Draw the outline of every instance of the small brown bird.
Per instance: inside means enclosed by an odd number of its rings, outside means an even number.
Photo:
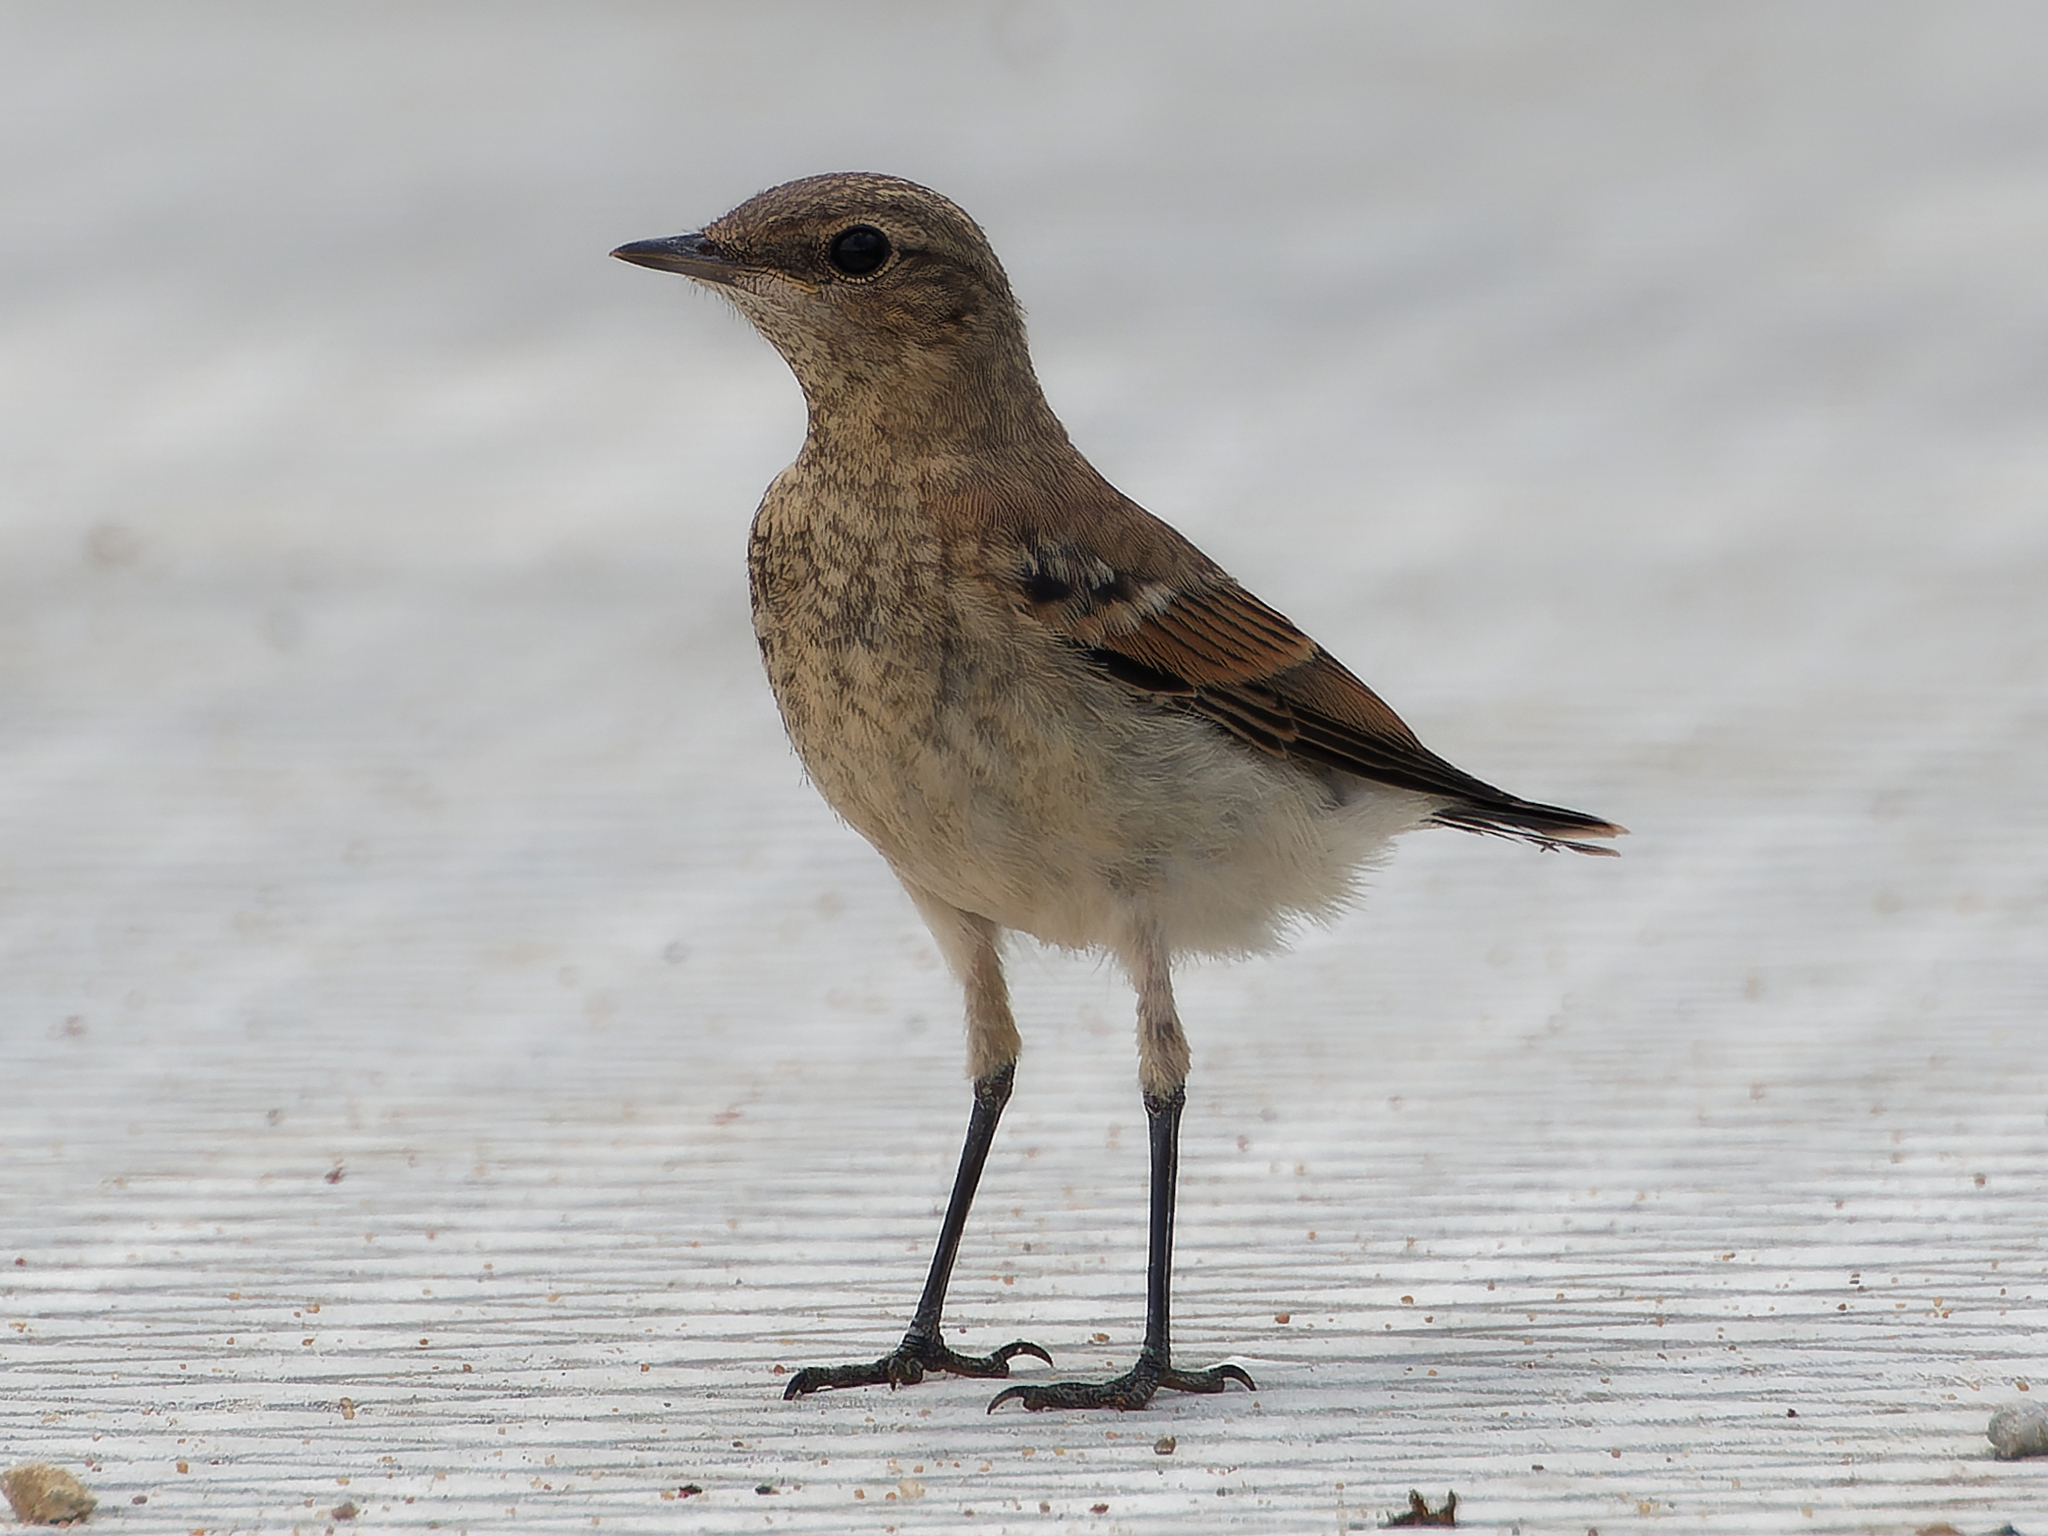
[[[876,1362],[798,1370],[784,1393],[921,1380],[927,1370],[1004,1378],[1015,1355],[1051,1356],[1024,1340],[972,1357],[944,1345],[940,1317],[959,1241],[1021,1050],[1000,958],[1006,931],[1115,957],[1136,987],[1140,1085],[1150,1127],[1151,1211],[1145,1340],[1133,1368],[1108,1382],[1013,1386],[995,1396],[1033,1408],[1142,1407],[1159,1388],[1210,1393],[1253,1380],[1235,1364],[1185,1371],[1171,1361],[1169,1300],[1177,1141],[1190,1057],[1174,1004],[1170,967],[1180,953],[1239,955],[1274,947],[1291,922],[1334,914],[1393,835],[1430,824],[1585,851],[1623,829],[1594,816],[1514,798],[1437,758],[1372,690],[1176,532],[1114,489],[1072,445],[1037,384],[1012,288],[983,231],[955,204],[914,182],[866,173],[800,179],[759,194],[699,232],[623,245],[615,257],[699,280],[727,296],[790,364],[810,415],[800,455],[769,487],[753,524],[749,554],[755,632],[788,733],[818,790],[890,863],[964,987],[974,1105],[961,1162],[921,1300],[901,1345]]]

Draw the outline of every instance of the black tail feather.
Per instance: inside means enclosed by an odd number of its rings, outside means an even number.
[[[1522,840],[1546,849],[1566,849],[1593,856],[1617,856],[1616,849],[1577,840],[1583,837],[1610,838],[1625,834],[1627,829],[1587,813],[1521,800],[1501,793],[1498,799],[1473,797],[1440,809],[1430,819],[1431,823],[1479,834]]]

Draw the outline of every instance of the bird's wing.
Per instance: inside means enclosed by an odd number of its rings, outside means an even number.
[[[1593,815],[1521,800],[1465,773],[1427,749],[1384,700],[1284,616],[1238,584],[1183,537],[1097,479],[1115,506],[1093,497],[1092,518],[996,518],[987,549],[989,577],[1028,615],[1080,650],[1091,663],[1137,692],[1199,715],[1260,753],[1437,797],[1445,803],[1431,818],[1443,824],[1592,853],[1612,853],[1572,840],[1583,836],[1610,837],[1623,830]]]

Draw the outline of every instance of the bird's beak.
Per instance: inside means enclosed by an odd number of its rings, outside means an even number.
[[[731,261],[700,231],[667,238],[644,240],[623,245],[610,253],[615,258],[649,268],[676,273],[714,284],[733,285],[743,270]]]

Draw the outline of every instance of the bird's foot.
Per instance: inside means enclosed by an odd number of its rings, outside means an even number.
[[[784,1400],[792,1400],[820,1390],[885,1384],[893,1388],[920,1383],[928,1371],[940,1371],[961,1376],[983,1378],[1008,1377],[1010,1360],[1019,1355],[1029,1355],[1051,1365],[1051,1356],[1040,1346],[1024,1340],[1011,1341],[986,1356],[961,1355],[946,1346],[938,1335],[911,1334],[892,1352],[877,1361],[840,1366],[813,1366],[800,1369],[785,1387]]]
[[[1143,1408],[1159,1389],[1206,1394],[1221,1393],[1233,1381],[1252,1391],[1258,1390],[1250,1375],[1237,1365],[1225,1364],[1198,1371],[1183,1371],[1150,1354],[1141,1354],[1131,1371],[1102,1383],[1074,1382],[1008,1387],[989,1403],[989,1413],[1007,1401],[1018,1400],[1027,1410],[1112,1408],[1125,1411]]]

